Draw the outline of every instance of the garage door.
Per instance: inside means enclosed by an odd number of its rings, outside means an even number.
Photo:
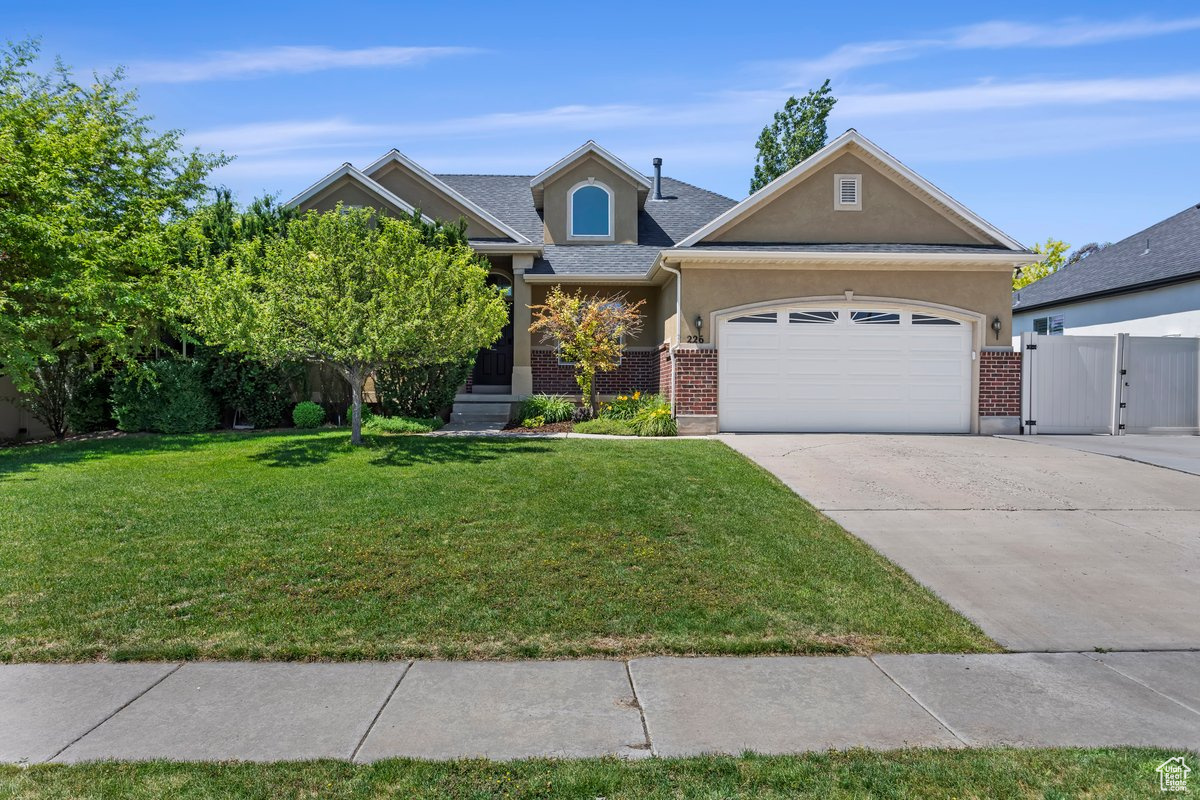
[[[719,420],[722,431],[901,432],[970,432],[972,365],[972,324],[949,317],[877,305],[757,310],[724,318],[719,323]]]

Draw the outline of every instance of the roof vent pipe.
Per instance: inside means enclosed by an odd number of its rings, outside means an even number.
[[[652,161],[654,169],[653,190],[652,200],[663,200],[661,188],[661,174],[662,158],[656,156]]]

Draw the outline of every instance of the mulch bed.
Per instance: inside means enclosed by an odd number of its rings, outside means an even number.
[[[524,427],[517,423],[509,423],[504,430],[506,432],[519,433],[568,433],[572,431],[574,423],[569,421],[564,422],[549,423],[539,427]]]

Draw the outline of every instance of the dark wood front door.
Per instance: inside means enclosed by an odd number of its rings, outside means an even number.
[[[499,338],[491,347],[483,349],[477,355],[473,376],[473,385],[488,386],[511,386],[514,346],[514,330],[512,308],[512,288],[511,281],[503,275],[493,274],[488,277],[488,284],[501,287],[504,291],[508,306],[508,320]]]

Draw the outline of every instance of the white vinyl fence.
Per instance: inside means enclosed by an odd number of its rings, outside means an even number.
[[[1049,434],[1200,433],[1200,338],[1130,336],[1126,334],[1103,336],[1070,336],[1022,333],[1022,420],[1026,434]]]

